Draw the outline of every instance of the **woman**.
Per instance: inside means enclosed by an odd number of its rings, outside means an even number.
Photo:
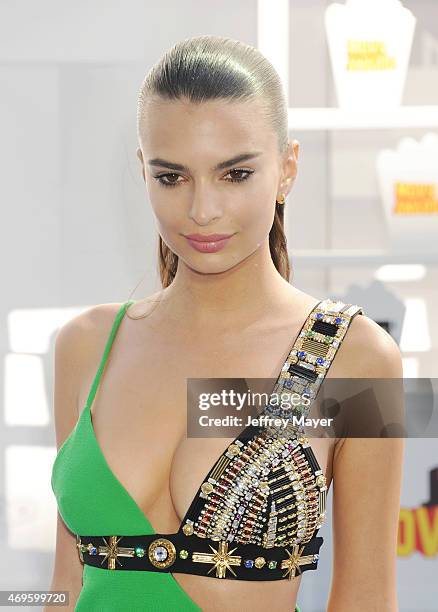
[[[187,378],[276,377],[277,383],[300,384],[312,398],[319,380],[328,377],[402,377],[400,351],[390,336],[358,307],[320,300],[291,285],[283,224],[285,200],[296,177],[299,145],[288,141],[287,108],[279,77],[270,63],[255,49],[236,40],[204,35],[176,44],[147,75],[140,92],[138,108],[138,157],[158,228],[162,290],[145,299],[94,306],[64,325],[57,335],[55,355],[55,416],[59,451],[53,468],[52,483],[59,509],[53,589],[69,589],[72,610],[262,610],[295,611],[303,571],[317,568],[321,538],[315,535],[323,522],[325,494],[334,480],[334,545],[333,576],[327,609],[331,612],[396,612],[395,554],[403,450],[399,440],[316,438],[311,443],[295,428],[285,437],[264,426],[246,429],[247,438],[187,437]],[[318,350],[319,356],[302,350],[304,341]],[[372,493],[361,485],[364,473],[373,485]]]

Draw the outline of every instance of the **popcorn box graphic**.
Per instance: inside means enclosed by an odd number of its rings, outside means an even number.
[[[347,0],[346,4],[335,3],[328,6],[325,12],[325,25],[330,57],[339,106],[348,109],[377,109],[398,107],[401,103],[416,21],[411,11],[403,7],[399,0]]]
[[[384,149],[378,155],[376,161],[377,174],[381,200],[387,225],[391,249],[404,251],[415,249],[421,252],[438,251],[438,134],[428,133],[419,141],[409,138],[401,139],[396,150]]]

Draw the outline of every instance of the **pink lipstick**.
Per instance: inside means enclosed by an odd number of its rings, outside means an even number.
[[[191,246],[195,249],[200,252],[207,253],[211,253],[216,252],[220,250],[225,247],[228,241],[233,234],[210,234],[206,235],[198,234],[190,234],[185,236]]]

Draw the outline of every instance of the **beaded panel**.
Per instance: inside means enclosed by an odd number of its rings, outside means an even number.
[[[320,528],[325,518],[327,489],[325,477],[302,428],[289,424],[285,430],[269,426],[249,426],[233,442],[219,458],[202,484],[183,522],[182,530],[185,534],[213,540],[259,545],[265,548],[279,547],[308,542]],[[291,409],[269,402],[260,414],[272,416],[289,417],[293,414],[306,416],[353,317],[364,310],[360,307],[326,299],[319,303],[310,314],[290,352],[273,389],[277,395],[284,389],[308,395],[310,402]]]

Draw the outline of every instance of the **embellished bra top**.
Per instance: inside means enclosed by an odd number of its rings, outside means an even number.
[[[289,418],[287,428],[272,426],[273,419],[257,419],[257,425],[248,425],[220,455],[201,483],[176,534],[156,534],[147,518],[108,465],[95,436],[90,409],[115,335],[126,310],[134,301],[129,299],[120,309],[116,316],[85,406],[74,428],[59,450],[53,465],[51,483],[63,521],[76,536],[79,557],[82,563],[113,570],[127,570],[188,573],[221,578],[248,580],[267,580],[290,579],[306,570],[316,569],[323,538],[317,535],[325,517],[327,488],[325,477],[301,425],[292,424],[290,410],[269,401],[260,414],[265,416]],[[307,414],[354,316],[365,312],[361,306],[325,299],[313,307],[294,342],[274,386],[273,393],[280,395],[286,390],[309,398],[306,403],[291,410],[301,416]]]

